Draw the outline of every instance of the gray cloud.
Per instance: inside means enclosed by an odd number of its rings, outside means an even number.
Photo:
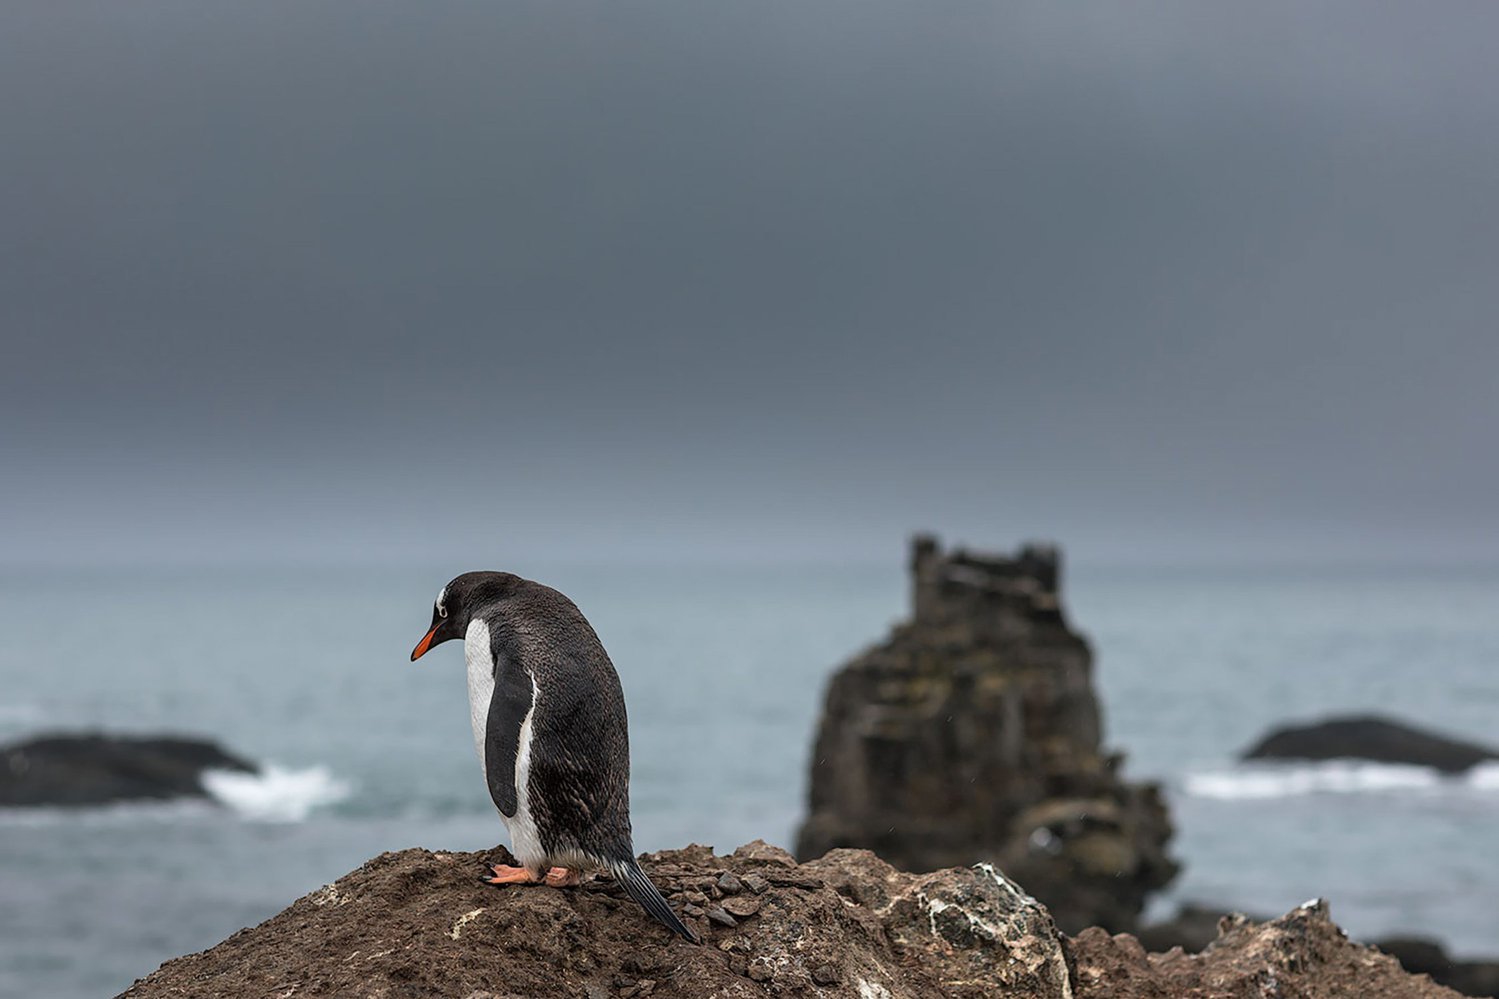
[[[1499,471],[1489,458],[1496,429],[1499,79],[1488,50],[1499,8],[1269,3],[1216,11],[1196,5],[653,4],[219,5],[151,1],[129,4],[11,4],[0,13],[1,313],[8,358],[0,373],[0,455],[9,470],[3,547],[17,558],[460,557],[483,545],[528,557],[886,555],[910,527],[933,525],[984,542],[1047,533],[1096,558],[1499,556]]]

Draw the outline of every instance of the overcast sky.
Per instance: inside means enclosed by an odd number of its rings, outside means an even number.
[[[4,469],[0,548],[6,561],[460,560],[898,559],[907,532],[924,527],[985,546],[1052,536],[1085,561],[1499,559],[1499,3],[1339,3],[774,3],[11,2],[0,7],[0,459]]]

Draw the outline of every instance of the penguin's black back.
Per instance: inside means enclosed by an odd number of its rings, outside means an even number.
[[[607,861],[633,859],[629,810],[629,748],[625,704],[618,676],[594,629],[568,597],[542,584],[518,578],[490,618],[491,648],[500,673],[517,666],[534,677],[536,694],[531,723],[528,801],[543,849],[558,854],[575,851]]]

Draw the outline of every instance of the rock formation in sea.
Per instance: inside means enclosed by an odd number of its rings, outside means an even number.
[[[0,806],[86,806],[122,801],[208,796],[201,779],[205,770],[224,770],[254,774],[258,768],[207,740],[167,736],[112,736],[95,733],[69,734],[56,733],[0,747]]]
[[[988,999],[1179,999],[1352,996],[1374,999],[1452,999],[1456,994],[1403,971],[1394,959],[1349,942],[1330,920],[1324,904],[1314,902],[1266,925],[1226,919],[1221,938],[1204,955],[1147,955],[1133,938],[1091,929],[1072,939],[1060,935],[1045,907],[988,864],[916,875],[897,871],[867,851],[841,850],[799,866],[788,853],[756,841],[725,857],[699,846],[642,857],[646,871],[705,938],[705,945],[687,944],[653,922],[605,876],[568,889],[487,886],[477,876],[487,863],[514,863],[502,847],[486,853],[436,853],[414,849],[384,854],[251,929],[242,930],[208,951],[172,960],[125,992],[123,999],[271,996],[443,996],[458,999],[815,996],[825,999]]]
[[[1375,716],[1357,716],[1328,719],[1310,724],[1286,726],[1272,731],[1243,753],[1242,759],[1281,759],[1306,760],[1355,759],[1426,766],[1451,774],[1461,773],[1480,763],[1499,759],[1499,750],[1425,731],[1394,720]]]
[[[921,872],[984,861],[994,862],[1049,906],[1061,927],[1070,933],[1095,924],[1113,931],[1133,930],[1148,894],[1170,882],[1178,868],[1165,852],[1172,825],[1157,785],[1124,781],[1120,773],[1122,755],[1102,748],[1100,706],[1092,684],[1092,655],[1087,641],[1069,626],[1060,599],[1061,559],[1056,547],[1030,544],[1013,557],[942,550],[934,537],[916,537],[912,546],[913,612],[887,639],[842,667],[831,679],[813,753],[809,816],[799,834],[797,854],[808,859],[836,847],[866,847],[901,869]]]

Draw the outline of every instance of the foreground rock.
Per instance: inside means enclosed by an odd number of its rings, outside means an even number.
[[[1428,732],[1385,718],[1365,716],[1330,719],[1308,725],[1284,727],[1271,732],[1243,754],[1243,759],[1283,759],[1306,760],[1356,759],[1427,766],[1450,774],[1461,773],[1482,762],[1499,759],[1499,751]]]
[[[673,938],[604,877],[573,889],[489,887],[476,877],[487,863],[513,863],[506,851],[455,854],[410,850],[382,855],[255,928],[239,932],[208,952],[173,960],[126,992],[126,997],[358,996],[494,996],[665,997],[809,995],[855,999],[948,996],[1060,997],[1069,994],[1068,973],[1059,937],[1045,909],[992,869],[949,870],[925,875],[902,874],[865,851],[841,851],[799,867],[785,851],[756,842],[722,858],[702,846],[645,857],[646,871],[706,940],[702,947]]]
[[[1115,931],[1133,929],[1148,894],[1168,883],[1178,868],[1165,852],[1172,826],[1157,786],[1125,782],[1118,772],[1122,757],[1102,750],[1100,708],[1092,684],[1092,656],[1085,639],[1068,626],[1059,600],[1060,556],[1051,546],[1028,546],[1013,558],[941,551],[933,538],[918,538],[913,545],[913,619],[896,627],[888,639],[842,667],[830,683],[812,760],[809,817],[799,835],[797,853],[810,858],[836,847],[866,847],[904,870],[924,871],[990,860],[1047,903],[1061,927],[1069,932],[1097,924]]]
[[[1240,920],[1204,955],[1145,955],[1133,938],[1091,929],[1073,941],[1059,936],[1045,908],[987,865],[918,875],[899,872],[866,851],[843,850],[799,866],[783,851],[756,841],[723,858],[700,846],[643,857],[644,867],[705,938],[704,946],[686,944],[655,924],[605,878],[569,890],[538,887],[499,889],[481,884],[476,876],[486,863],[511,862],[508,853],[434,853],[416,849],[382,855],[255,928],[241,931],[211,950],[169,962],[123,994],[131,999],[264,996],[452,997],[456,999],[804,996],[832,999],[925,999],[932,997],[1051,999],[1366,996],[1376,999],[1438,999],[1455,995],[1403,972],[1393,959],[1347,942],[1321,906],[1302,909],[1260,928]]]
[[[0,806],[64,805],[83,806],[133,800],[156,800],[207,795],[201,779],[205,769],[255,773],[256,766],[231,754],[210,741],[176,737],[126,737],[87,733],[47,735],[0,748]]]

